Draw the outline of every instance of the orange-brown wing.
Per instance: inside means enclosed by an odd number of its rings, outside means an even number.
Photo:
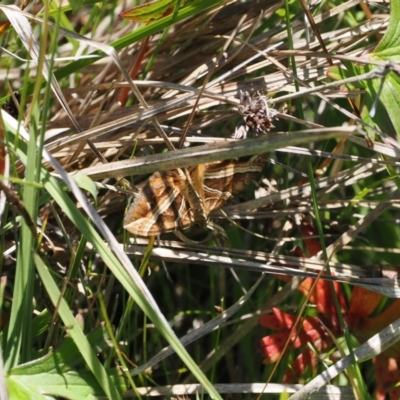
[[[185,175],[187,184],[182,192],[185,198],[192,213],[195,223],[202,227],[206,227],[207,225],[208,214],[204,207],[204,187],[203,183],[204,175],[204,164],[200,164],[189,169],[180,170],[184,176]]]
[[[231,191],[232,195],[235,195],[242,191],[249,183],[255,179],[262,170],[268,158],[268,154],[261,154],[263,155],[258,155],[247,158],[242,158],[238,159],[234,166],[234,174],[235,178],[232,183],[232,187]]]
[[[124,228],[134,234],[142,236],[151,236],[180,229],[185,229],[194,223],[193,215],[184,196],[186,182],[185,177],[179,174],[177,170],[173,170],[161,173],[157,172],[152,175],[145,184],[126,214],[124,220]]]
[[[259,155],[248,158],[232,159],[206,164],[205,168],[204,187],[205,207],[208,213],[212,211],[221,208],[230,198],[243,190],[257,175],[262,169],[267,159],[267,155]]]

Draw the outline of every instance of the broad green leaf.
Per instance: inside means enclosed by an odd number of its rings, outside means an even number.
[[[360,81],[358,85],[355,84],[347,85],[348,89],[357,87],[365,91],[364,106],[361,110],[361,116],[364,122],[371,126],[376,127],[383,133],[396,138],[400,142],[400,77],[393,72],[388,72],[384,77],[376,79]],[[391,14],[388,28],[384,36],[373,53],[370,58],[374,60],[400,62],[400,26],[398,22],[400,19],[400,0],[395,0],[391,2]],[[365,74],[377,68],[369,65],[357,65],[346,63],[346,69],[335,67],[329,68],[328,75],[334,79],[344,79]],[[375,130],[366,128],[371,141],[374,141],[375,135]],[[370,112],[374,104],[376,105],[376,113],[372,116]]]
[[[128,10],[121,13],[120,17],[132,20],[132,21],[146,23],[152,20],[157,20],[168,15],[172,13],[175,5],[177,1],[171,0],[154,0],[132,8]],[[181,5],[183,5],[185,1],[181,0]]]
[[[23,382],[21,382],[17,379],[11,376],[6,376],[6,383],[9,396],[9,400],[46,400],[45,396],[41,394],[33,388]]]
[[[377,60],[386,60],[394,62],[400,62],[400,23],[399,25],[400,17],[400,0],[392,0],[390,3],[390,17],[389,24],[384,36],[376,48],[371,58]]]
[[[66,337],[57,349],[34,361],[21,365],[10,370],[8,374],[9,384],[17,394],[23,393],[25,389],[41,395],[52,395],[70,399],[96,399],[100,396],[105,396],[105,394],[92,372],[86,370],[85,363],[82,355],[71,337]],[[87,338],[91,346],[96,352],[100,352],[110,347],[107,341],[107,331],[101,327],[88,335]],[[107,369],[107,375],[110,376],[113,383],[121,392],[125,392],[127,389],[125,382],[119,371],[111,369]],[[82,371],[72,369],[78,366]]]
[[[79,364],[83,365],[84,360],[72,337],[66,337],[58,347],[44,356],[28,363],[20,365],[10,370],[9,374],[14,376],[19,375],[34,375],[48,373],[53,373],[63,371],[68,371]],[[96,352],[100,352],[110,347],[106,340],[108,339],[106,330],[102,328],[99,328],[87,335],[87,338],[92,348],[94,348]]]
[[[94,375],[89,371],[58,371],[60,372],[38,374],[12,375],[7,377],[7,384],[20,389],[26,389],[38,395],[51,395],[69,399],[77,400],[88,399],[93,400],[102,397],[106,398],[105,394]],[[116,370],[107,370],[107,374],[111,377],[111,381],[118,387],[124,386],[124,392],[127,389],[123,380]],[[33,399],[34,397],[27,397],[27,399]],[[20,400],[21,397],[14,398]],[[37,397],[39,399],[45,398],[43,397]]]
[[[400,127],[400,78],[393,73],[389,73],[385,78],[384,84],[381,89],[381,79],[360,81],[356,84],[346,85],[349,90],[360,89],[364,91],[363,104],[361,108],[361,117],[363,121],[371,127],[375,127],[379,130],[392,137],[397,137],[399,141]],[[329,69],[328,74],[331,78],[339,80],[365,74],[373,70],[374,67],[367,65],[360,66],[352,65],[346,65],[346,69],[334,66]],[[364,127],[367,132],[370,139],[373,142],[375,138],[375,130]],[[380,90],[379,100],[376,104],[376,111],[373,117],[369,114],[371,109],[378,96]]]

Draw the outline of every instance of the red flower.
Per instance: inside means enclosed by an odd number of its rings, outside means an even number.
[[[273,314],[263,316],[259,321],[261,325],[267,328],[279,330],[279,332],[265,337],[259,342],[259,351],[264,358],[264,363],[272,363],[278,360],[285,346],[289,336],[293,346],[295,349],[303,348],[302,352],[292,365],[293,372],[300,377],[307,365],[311,365],[315,370],[317,359],[310,349],[306,346],[310,341],[318,351],[326,350],[330,341],[329,335],[318,320],[313,317],[302,319],[301,323],[298,329],[291,332],[297,317],[283,312],[276,308],[272,309]],[[288,370],[287,375],[284,380],[286,382],[292,382],[294,377]]]
[[[291,368],[286,371],[284,382],[289,383],[296,382],[309,365],[315,372],[318,359],[317,355],[306,344],[311,343],[316,353],[326,352],[333,346],[334,342],[331,336],[338,337],[342,336],[337,313],[333,300],[332,286],[328,281],[318,280],[309,298],[310,303],[315,304],[319,316],[301,318],[295,330],[291,331],[298,317],[274,308],[271,313],[262,317],[259,321],[262,326],[279,332],[263,337],[259,344],[259,353],[264,357],[264,363],[274,363],[279,359],[285,348],[287,342],[291,343],[286,349],[292,348],[301,350],[300,354],[291,364]],[[353,288],[349,304],[347,305],[339,284],[335,282],[333,286],[339,301],[341,312],[345,320],[350,333],[354,335],[361,344],[400,317],[400,300],[396,300],[376,316],[370,317],[384,298],[382,295],[357,287]],[[387,392],[392,400],[400,399],[400,387],[395,387],[400,381],[400,343],[398,342],[384,352],[373,359],[375,371],[377,392],[377,400],[384,400]],[[312,255],[319,251],[320,247],[316,240],[307,237],[315,234],[309,224],[303,223],[302,232],[305,237],[305,243],[309,254]],[[306,296],[310,293],[315,280],[307,278],[297,289]]]
[[[362,344],[372,336],[379,332],[400,317],[400,300],[396,300],[375,317],[369,317],[376,309],[384,297],[380,294],[363,289],[358,287],[354,287],[352,293],[348,312],[345,315],[349,330]],[[400,373],[399,369],[400,357],[400,343],[398,342],[373,359],[375,371],[377,389],[376,400],[384,400],[387,392],[392,400],[398,400],[400,397],[400,387],[396,387],[400,381]]]
[[[317,357],[307,345],[307,343],[311,343],[316,351],[320,352],[328,350],[332,345],[332,340],[327,331],[326,327],[337,335],[342,334],[338,328],[337,317],[336,312],[332,312],[333,302],[331,293],[329,288],[324,281],[319,281],[315,290],[314,300],[316,301],[317,308],[321,313],[320,317],[310,317],[302,318],[296,329],[292,333],[292,329],[298,317],[294,315],[287,314],[277,308],[272,308],[272,314],[265,315],[259,319],[259,323],[267,328],[276,330],[280,332],[264,337],[259,344],[259,352],[264,358],[264,363],[272,363],[278,360],[288,340],[291,342],[291,347],[297,349],[301,349],[301,353],[291,365],[292,369],[287,371],[283,382],[290,383],[295,381],[296,376],[301,376],[304,372],[305,368],[309,365],[315,370],[317,362]],[[306,279],[299,290],[306,294],[312,284],[313,279]],[[326,315],[322,313],[328,310]]]

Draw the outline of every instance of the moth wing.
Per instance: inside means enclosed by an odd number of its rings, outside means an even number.
[[[208,212],[219,209],[233,196],[239,193],[254,179],[264,166],[268,156],[265,154],[244,158],[227,160],[206,164],[204,184],[205,196],[205,202]]]
[[[231,165],[232,160],[225,160],[212,163],[205,165],[204,182],[204,203],[207,214],[220,208],[232,197],[231,191],[232,185],[232,180],[234,179],[233,172]]]
[[[133,234],[141,236],[151,236],[184,228],[190,226],[190,214],[188,210],[187,202],[182,193],[182,184],[184,184],[176,170],[161,173],[157,172],[151,176],[142,188],[126,214],[124,220],[124,228]]]
[[[263,155],[258,155],[247,158],[241,158],[235,163],[234,168],[234,174],[235,178],[232,182],[231,191],[232,195],[238,194],[256,178],[262,170],[268,158],[268,154],[261,154]]]

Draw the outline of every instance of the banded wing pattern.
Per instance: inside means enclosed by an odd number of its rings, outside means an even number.
[[[233,196],[243,190],[256,176],[262,169],[267,159],[267,154],[247,158],[233,159],[198,165],[189,168],[184,172],[180,169],[154,173],[145,183],[125,216],[123,227],[133,234],[141,236],[151,236],[172,231],[186,229],[195,224],[206,226],[207,218],[211,212],[220,208]]]

